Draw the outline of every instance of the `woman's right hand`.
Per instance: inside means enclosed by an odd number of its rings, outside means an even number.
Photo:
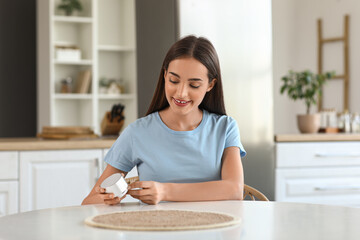
[[[110,165],[107,165],[107,166],[95,185],[87,197],[83,200],[82,205],[93,204],[101,204],[114,205],[120,203],[120,201],[126,197],[126,195],[120,198],[119,197],[115,197],[113,193],[106,193],[106,192],[105,188],[101,188],[100,186],[101,184],[106,178],[115,173],[119,173],[124,177],[125,177],[127,173],[119,170],[115,168]]]
[[[106,191],[105,189],[100,187],[101,186],[96,186],[94,190],[96,190],[95,191],[91,193],[83,200],[82,205],[93,204],[100,204],[115,205],[121,203],[119,202],[127,196],[125,195],[120,198],[115,196],[113,193],[106,193]]]

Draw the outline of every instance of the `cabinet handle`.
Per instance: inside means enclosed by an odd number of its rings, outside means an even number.
[[[349,185],[351,186],[335,186],[315,187],[314,190],[317,191],[331,191],[348,190],[360,190],[360,186],[355,185],[353,186]]]
[[[322,158],[340,157],[351,158],[360,158],[360,154],[356,153],[348,153],[350,154],[343,153],[337,154],[339,153],[317,153],[316,152],[315,157]]]

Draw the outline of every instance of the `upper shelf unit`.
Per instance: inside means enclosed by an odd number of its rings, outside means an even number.
[[[137,119],[137,98],[135,14],[135,0],[80,0],[83,10],[68,16],[62,11],[57,8],[62,0],[38,0],[38,85],[39,98],[38,103],[38,126],[39,132],[45,125],[56,126],[88,126],[93,127],[94,131],[99,134],[101,121],[106,112],[111,110],[112,106],[119,103],[125,105],[125,127]],[[85,80],[90,78],[90,83],[86,91],[79,91],[79,87]]]

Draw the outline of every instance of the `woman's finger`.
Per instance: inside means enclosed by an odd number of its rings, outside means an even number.
[[[103,194],[101,195],[104,200],[111,200],[115,198],[115,195],[112,193],[106,193],[108,194]]]
[[[154,205],[155,203],[153,201],[149,200],[143,200],[145,201],[141,200],[142,202],[150,205]]]
[[[101,193],[105,193],[106,191],[106,189],[104,188],[99,187],[101,186],[97,186],[95,189],[96,192]]]
[[[118,197],[116,197],[112,199],[105,199],[104,202],[105,204],[110,205],[114,205],[120,203],[120,198]]]
[[[150,188],[152,186],[152,182],[150,181],[138,181],[134,182],[129,185],[130,187],[130,189],[139,188]]]
[[[115,194],[113,193],[104,193],[106,194],[101,194],[101,197],[104,199],[114,199],[115,198]],[[124,196],[120,198],[120,200],[124,199],[126,197],[126,193]]]
[[[132,196],[140,196],[151,195],[151,190],[149,189],[141,189],[137,190],[128,190],[128,194]]]

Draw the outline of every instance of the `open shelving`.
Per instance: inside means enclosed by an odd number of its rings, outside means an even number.
[[[136,38],[135,33],[135,0],[80,0],[84,10],[76,13],[71,16],[66,16],[56,7],[62,0],[38,0],[38,96],[38,132],[45,126],[91,126],[96,133],[100,134],[100,123],[106,111],[110,111],[112,106],[119,103],[125,105],[125,127],[137,118]],[[72,80],[72,89],[76,90],[79,72],[90,69],[91,75],[91,85],[88,93],[61,93],[61,81],[69,76]],[[99,92],[99,79],[103,78],[112,79],[122,83],[125,90],[122,94],[104,94]],[[81,52],[81,58],[77,60],[57,60],[55,49],[60,46],[70,46],[78,48]]]

